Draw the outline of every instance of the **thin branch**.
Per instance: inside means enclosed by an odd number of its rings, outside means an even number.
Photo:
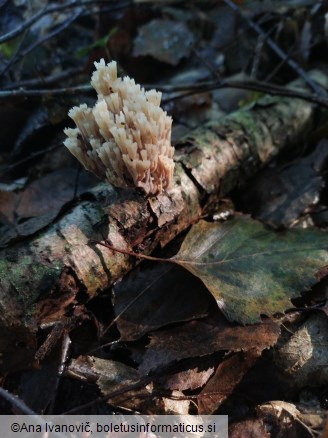
[[[233,80],[219,80],[221,81],[204,82],[196,84],[190,84],[174,86],[168,85],[164,86],[156,85],[157,90],[169,93],[180,91],[188,91],[185,93],[163,100],[164,104],[174,100],[180,99],[195,94],[222,88],[231,88],[244,89],[253,91],[257,91],[272,95],[289,97],[302,99],[328,108],[328,98],[311,94],[295,89],[288,88],[262,81],[247,80],[243,81]],[[94,89],[89,84],[62,88],[27,90],[21,89],[0,91],[0,99],[15,98],[42,97],[46,95],[52,96],[59,95],[73,95],[82,92],[89,92]],[[154,88],[154,85],[147,84],[144,88],[149,89]]]
[[[200,54],[194,45],[192,45],[191,48],[191,50],[195,55],[205,66],[208,71],[214,79],[218,80],[220,79],[220,75],[219,74],[210,62],[204,57]]]
[[[0,37],[0,44],[12,39],[17,36],[25,30],[29,28],[36,22],[46,15],[72,8],[80,8],[84,6],[94,6],[101,3],[105,3],[108,4],[108,0],[92,0],[78,1],[74,0],[67,3],[60,5],[51,5],[46,7],[39,11],[34,15],[27,20],[22,23],[21,25],[1,36]],[[129,0],[123,4],[117,3],[113,9],[114,10],[121,9],[126,7],[133,3],[132,0]]]
[[[0,37],[0,44],[1,44],[9,40],[14,38],[27,29],[31,27],[31,26],[45,15],[49,14],[49,13],[53,12],[53,7],[47,7],[37,13],[29,19],[23,22],[22,24],[11,31],[1,36]]]
[[[10,97],[13,98],[17,97],[21,98],[34,97],[42,97],[46,95],[50,97],[54,95],[68,95],[66,94],[72,95],[76,94],[80,92],[88,92],[94,89],[89,85],[81,85],[77,86],[51,89],[45,89],[27,90],[21,89],[0,91],[0,99],[5,99]]]
[[[34,411],[25,404],[24,401],[20,399],[16,396],[12,394],[8,391],[1,387],[0,388],[0,397],[1,397],[7,401],[17,410],[22,414],[27,415],[33,415],[33,417],[37,420],[39,424],[45,424],[45,420]],[[62,433],[54,431],[53,433],[52,431],[53,436],[59,438],[67,438],[67,435],[63,435]]]
[[[266,42],[271,49],[295,71],[314,92],[320,96],[326,96],[327,94],[325,90],[323,89],[307,75],[307,74],[294,60],[290,58],[288,54],[281,49],[270,37],[266,37],[266,34],[259,25],[249,18],[242,13],[237,5],[231,0],[224,0],[224,3],[237,13],[241,18],[247,22],[250,27],[258,33],[262,37],[266,38]]]
[[[118,396],[126,393],[132,391],[140,389],[144,387],[154,380],[152,377],[145,377],[134,383],[126,386],[117,390],[113,391],[105,396],[99,397],[96,399],[83,405],[81,405],[61,414],[64,415],[70,415],[79,413],[82,410],[92,407],[97,404],[102,402],[106,402],[111,399]]]
[[[90,241],[90,243],[102,246],[112,251],[120,253],[124,255],[130,256],[146,260],[154,261],[159,262],[165,262],[172,263],[176,264],[176,263],[173,259],[169,259],[154,257],[146,255],[140,253],[136,253],[132,251],[116,248],[110,245],[111,244],[107,242],[95,241]]]
[[[38,87],[55,83],[63,81],[64,79],[71,78],[76,75],[83,73],[85,67],[74,68],[70,69],[44,77],[33,79],[28,79],[12,83],[5,84],[2,88],[4,90],[8,90],[28,88]]]
[[[15,54],[0,73],[0,76],[6,73],[14,64],[18,62],[29,54],[38,47],[55,36],[61,32],[65,29],[74,21],[81,15],[81,11],[77,11],[71,16],[52,31],[42,37],[33,43],[23,51],[18,50]]]
[[[61,358],[56,379],[54,391],[54,395],[52,399],[51,403],[48,409],[48,414],[53,414],[55,405],[56,405],[56,399],[61,379],[67,362],[71,344],[71,341],[67,331],[64,331],[63,336],[61,348]]]
[[[36,48],[55,36],[57,35],[64,30],[68,28],[70,24],[74,21],[81,15],[81,11],[77,11],[71,16],[66,20],[59,25],[53,30],[32,44],[26,49],[22,52],[21,57],[25,57],[26,56]]]
[[[4,66],[0,73],[0,76],[4,75],[6,71],[10,68],[10,66],[13,61],[18,55],[19,54],[28,35],[28,29],[25,29],[20,39],[10,58],[4,62]]]
[[[5,400],[10,403],[12,407],[13,407],[23,414],[30,415],[37,415],[33,410],[28,407],[25,403],[16,396],[12,394],[4,388],[0,387],[0,397],[1,397]]]
[[[267,32],[266,37],[259,35],[258,39],[256,44],[254,57],[253,60],[251,69],[250,76],[252,79],[256,79],[259,68],[260,61],[262,54],[265,41],[271,32],[271,28],[269,32]]]
[[[162,101],[166,103],[202,92],[223,88],[234,88],[262,92],[270,95],[287,97],[298,98],[328,108],[328,98],[321,96],[315,95],[300,91],[301,90],[287,88],[272,84],[260,81],[255,81],[249,80],[245,81],[231,80],[223,80],[218,83],[212,84],[202,89],[196,88],[191,88],[192,91],[187,92],[181,95],[175,96]],[[1,99],[1,92],[0,97]]]
[[[58,143],[54,145],[37,152],[32,153],[27,157],[25,158],[8,165],[2,166],[0,166],[0,176],[2,176],[13,170],[15,168],[41,155],[41,156],[48,152],[52,151],[56,149],[61,146],[62,146],[62,143]]]

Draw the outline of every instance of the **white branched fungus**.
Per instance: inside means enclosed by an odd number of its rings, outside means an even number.
[[[69,115],[74,121],[78,128],[72,129],[68,128],[64,131],[68,138],[63,142],[70,151],[83,165],[87,169],[93,172],[101,179],[106,179],[113,185],[119,187],[141,187],[146,194],[156,194],[169,187],[173,177],[174,163],[173,158],[174,150],[170,142],[172,120],[160,106],[161,93],[154,90],[146,91],[132,79],[128,77],[117,78],[117,66],[115,60],[106,65],[103,59],[95,63],[96,69],[92,76],[91,83],[98,95],[98,99],[94,107],[90,108],[85,104],[73,108],[69,111]]]

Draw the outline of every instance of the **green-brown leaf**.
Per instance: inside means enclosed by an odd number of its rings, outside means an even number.
[[[193,226],[183,243],[179,252],[173,260],[200,278],[216,299],[223,311],[230,319],[242,323],[252,323],[259,320],[261,314],[268,315],[284,311],[291,306],[290,299],[298,296],[317,282],[316,274],[322,267],[328,263],[328,233],[315,229],[295,229],[284,232],[276,232],[266,228],[263,224],[248,218],[236,218],[224,223],[210,223],[202,221]]]

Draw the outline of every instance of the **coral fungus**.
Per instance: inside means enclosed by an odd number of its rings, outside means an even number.
[[[169,187],[173,177],[174,163],[173,158],[174,150],[170,141],[172,120],[160,106],[161,93],[154,90],[146,91],[132,79],[128,77],[117,78],[117,66],[115,60],[106,65],[103,59],[95,63],[96,69],[92,76],[91,83],[98,95],[97,101],[93,108],[89,108],[86,104],[74,107],[69,111],[69,115],[74,121],[77,127],[73,129],[69,128],[64,130],[68,138],[63,142],[70,151],[83,165],[87,169],[93,172],[101,179],[106,179],[113,185],[119,187],[141,187],[146,194],[156,194]]]

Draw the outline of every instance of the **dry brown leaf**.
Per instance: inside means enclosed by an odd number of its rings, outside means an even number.
[[[183,390],[194,390],[199,388],[203,386],[214,373],[214,367],[210,367],[205,370],[200,370],[197,368],[193,368],[170,375],[166,377],[162,385],[165,389],[185,391]]]
[[[275,344],[280,332],[279,326],[271,320],[267,320],[259,324],[243,327],[230,324],[222,318],[221,323],[214,325],[208,324],[204,322],[194,321],[185,324],[181,326],[157,331],[151,335],[151,340],[139,369],[143,373],[148,373],[152,371],[157,370],[170,364],[188,358],[209,355],[215,352],[224,350],[231,351],[246,351],[252,349],[260,351]]]
[[[232,438],[271,438],[271,434],[266,431],[262,420],[255,418],[251,418],[244,420],[237,423],[233,423],[229,428],[229,437]]]
[[[238,353],[224,360],[218,367],[214,375],[202,390],[197,397],[198,403],[198,411],[199,415],[208,415],[213,414],[227,397],[231,394],[235,387],[241,380],[246,372],[253,366],[257,359],[261,354],[261,352],[257,350],[250,350],[244,353]]]

